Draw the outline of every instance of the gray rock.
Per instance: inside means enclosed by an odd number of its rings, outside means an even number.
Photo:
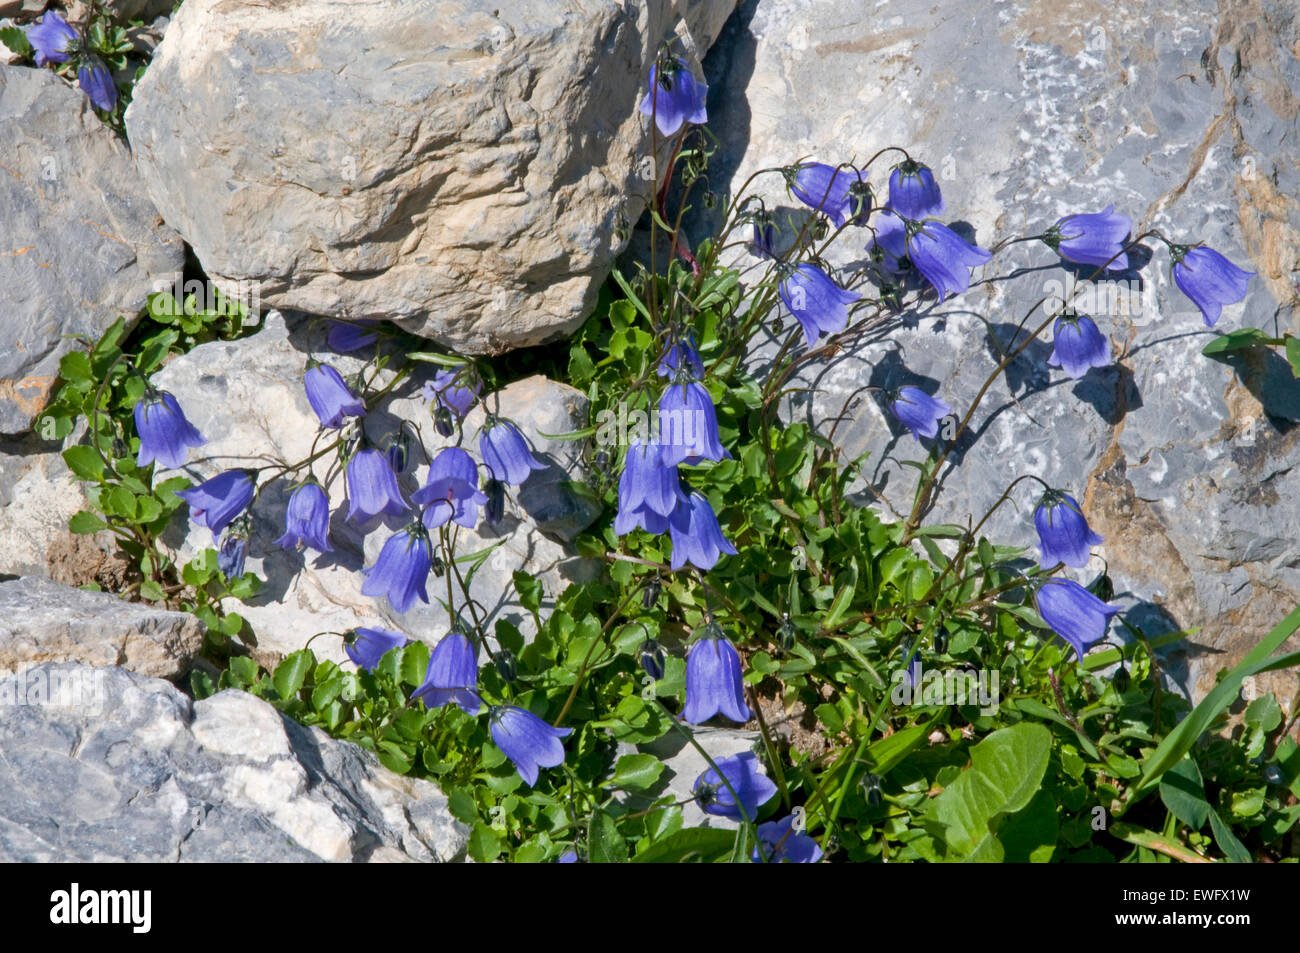
[[[1099,211],[1112,202],[1142,230],[1155,227],[1176,241],[1205,242],[1258,275],[1244,304],[1226,308],[1216,330],[1264,327],[1296,330],[1294,275],[1300,255],[1300,167],[1295,160],[1296,88],[1300,88],[1296,16],[1286,3],[1194,1],[1172,7],[1146,1],[1108,9],[1029,2],[978,2],[957,7],[897,0],[867,8],[846,0],[742,5],[705,66],[716,99],[709,106],[724,152],[710,174],[737,189],[752,171],[810,156],[825,162],[864,161],[888,145],[902,146],[935,169],[947,202],[944,221],[965,223],[980,246],[1040,231],[1068,213]],[[1300,600],[1299,386],[1276,353],[1219,363],[1198,354],[1211,337],[1195,307],[1171,283],[1164,247],[1151,239],[1152,264],[1082,304],[1114,342],[1118,363],[1075,382],[1046,365],[1051,334],[1034,343],[996,380],[947,470],[933,521],[979,520],[1013,478],[1031,472],[1077,496],[1104,543],[1082,581],[1108,563],[1130,620],[1151,634],[1201,625],[1193,647],[1170,665],[1187,691],[1203,695],[1218,668],[1232,664]],[[814,400],[798,399],[785,412],[824,429],[863,385],[919,384],[963,413],[1000,358],[984,322],[1005,349],[1016,325],[1042,295],[1063,287],[1069,276],[1049,249],[1036,243],[1011,246],[975,277],[1016,276],[975,286],[968,294],[873,324],[836,357],[807,366],[799,382],[820,388]],[[849,458],[868,450],[864,499],[900,516],[909,510],[916,472],[898,462],[923,458],[924,451],[888,417],[878,396],[862,391],[834,436]],[[1003,506],[984,529],[997,542],[1033,545],[1035,489],[1022,484],[1014,506]],[[868,232],[849,230],[835,264],[863,263]],[[762,181],[770,204],[797,206],[775,174]],[[888,156],[871,176],[878,194],[887,194]]]
[[[636,111],[659,43],[678,32],[689,50],[706,51],[736,0],[695,0],[648,4],[403,0],[349,4],[312,0],[276,3],[188,0],[177,13],[127,112],[127,127],[147,189],[219,284],[249,280],[268,304],[318,314],[387,318],[466,353],[494,353],[555,338],[582,322],[620,244],[615,231],[621,213],[634,221],[644,205],[649,183],[638,173],[651,142],[647,120]]]
[[[393,775],[365,750],[289,720],[258,698],[233,690],[194,703],[169,683],[119,669],[66,665],[44,665],[0,681],[0,833],[0,860],[11,862],[157,862],[452,861],[464,859],[468,830],[448,814],[446,798],[431,783]]]
[[[49,398],[57,376],[60,357],[77,346],[70,334],[97,338],[119,316],[132,326],[156,280],[168,280],[183,267],[183,248],[179,237],[164,225],[145,195],[126,146],[96,118],[86,96],[50,71],[0,65],[0,139],[6,143],[5,174],[0,179],[0,286],[6,289],[3,340],[0,350],[0,435],[26,432]]]
[[[204,625],[189,613],[166,611],[146,604],[126,602],[108,593],[96,593],[68,587],[39,576],[28,576],[0,582],[0,672],[16,672],[40,663],[71,661],[103,666],[120,666],[148,676],[175,679],[187,673],[204,645]]]
[[[50,556],[57,549],[69,549],[73,540],[67,529],[68,518],[87,505],[82,486],[63,461],[58,441],[45,441],[35,433],[20,437],[0,438],[0,572],[18,575],[31,573],[50,574]]]

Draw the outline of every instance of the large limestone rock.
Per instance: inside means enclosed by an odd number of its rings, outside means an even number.
[[[62,664],[41,666],[0,680],[0,751],[0,862],[174,862],[451,861],[464,859],[468,830],[448,813],[446,799],[432,783],[393,775],[362,749],[286,719],[259,698],[232,690],[195,703],[169,683],[119,669]]]
[[[0,65],[0,141],[5,142],[4,175],[0,175],[0,281],[5,304],[0,321],[0,434],[23,434],[47,402],[57,377],[60,357],[77,346],[70,334],[96,338],[120,316],[133,324],[151,289],[179,273],[183,263],[182,242],[162,221],[145,193],[125,144],[97,119],[85,95],[49,71]]]
[[[649,187],[640,161],[651,147],[647,120],[637,112],[650,65],[662,41],[679,32],[687,49],[704,53],[736,0],[684,0],[643,4],[404,0],[363,3],[309,0],[276,3],[187,0],[176,16],[126,115],[129,135],[149,191],[218,282],[251,281],[269,304],[320,314],[391,318],[407,329],[472,353],[492,353],[557,337],[583,320],[620,244],[615,228],[622,212],[635,221]]]
[[[810,155],[825,162],[864,161],[885,146],[903,146],[936,169],[947,201],[946,221],[965,223],[981,247],[1010,236],[1035,234],[1063,215],[1118,206],[1141,231],[1155,226],[1176,241],[1204,241],[1257,274],[1245,304],[1226,308],[1217,331],[1253,326],[1298,331],[1294,283],[1300,262],[1300,172],[1295,144],[1300,76],[1298,21],[1288,3],[1248,0],[1111,5],[1017,2],[948,5],[896,0],[867,7],[852,1],[751,3],[738,10],[705,67],[716,97],[709,111],[725,148],[711,172],[717,185],[738,188],[752,171]],[[1073,491],[1106,543],[1101,547],[1131,621],[1150,633],[1202,626],[1186,661],[1169,672],[1197,696],[1300,600],[1300,387],[1279,355],[1261,352],[1223,363],[1199,355],[1212,333],[1170,280],[1167,253],[1152,240],[1153,264],[1083,307],[1113,340],[1118,363],[1075,382],[1046,365],[1051,339],[1035,343],[995,382],[946,473],[935,520],[979,519],[1013,478],[1028,472]],[[964,413],[1026,311],[1070,277],[1045,245],[1013,245],[976,277],[1022,273],[882,323],[801,377],[819,393],[789,410],[824,429],[862,385],[920,384]],[[835,434],[847,457],[869,450],[867,499],[905,516],[916,472],[897,463],[925,453],[887,415],[873,393],[863,392]],[[1032,487],[1024,486],[1015,506],[1001,508],[984,530],[997,541],[1034,544]],[[849,231],[837,264],[862,263],[869,233]],[[765,180],[769,202],[787,209],[797,205],[776,175]],[[885,192],[889,157],[872,174],[877,191]]]

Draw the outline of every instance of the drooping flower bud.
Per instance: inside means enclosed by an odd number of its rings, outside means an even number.
[[[494,663],[498,675],[507,683],[513,683],[518,679],[517,662],[515,656],[509,649],[502,648],[495,654]]]
[[[666,654],[661,644],[653,639],[648,639],[639,647],[639,657],[641,666],[646,673],[656,680],[663,678],[666,664]]]

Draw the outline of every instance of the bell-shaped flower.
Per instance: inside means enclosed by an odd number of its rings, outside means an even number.
[[[874,237],[867,250],[872,260],[883,269],[892,274],[897,274],[903,270],[901,260],[907,257],[907,246],[906,225],[902,217],[888,209],[882,209],[872,220],[871,226],[874,230]]]
[[[286,510],[286,532],[274,542],[287,550],[304,544],[319,552],[332,552],[333,548],[328,539],[329,509],[329,500],[323,488],[312,479],[298,487],[290,497]]]
[[[415,521],[402,530],[392,535],[385,543],[374,565],[363,570],[366,577],[361,588],[362,593],[376,598],[386,596],[394,610],[399,613],[407,612],[417,597],[428,604],[427,580],[432,564],[433,553],[427,532],[419,521]]]
[[[676,466],[665,463],[662,445],[636,440],[629,446],[619,484],[619,514],[644,509],[665,518],[673,514],[685,498]],[[616,528],[616,533],[627,532]]]
[[[51,10],[46,12],[39,22],[26,28],[26,39],[33,49],[35,66],[43,67],[51,63],[66,63],[77,45],[78,37],[77,31],[56,11]]]
[[[428,708],[433,709],[454,702],[468,714],[476,715],[482,706],[482,700],[475,690],[478,672],[476,655],[472,644],[466,634],[453,630],[441,640],[432,652],[425,680],[412,694],[412,700],[422,699]]]
[[[404,633],[378,628],[357,628],[346,635],[344,641],[344,651],[352,662],[362,671],[373,671],[388,651],[404,646],[410,641]]]
[[[756,820],[758,809],[776,793],[777,787],[761,770],[761,763],[754,753],[746,751],[730,757],[716,760],[717,772],[711,766],[698,776],[692,790],[702,810],[706,813],[740,822],[747,818],[751,821]]]
[[[565,752],[560,739],[570,734],[572,729],[554,728],[527,710],[514,706],[492,706],[489,710],[489,729],[494,742],[513,763],[521,779],[530,786],[535,785],[540,767],[554,767],[564,762]]]
[[[1081,659],[1090,646],[1104,637],[1110,617],[1121,611],[1122,607],[1099,599],[1085,588],[1072,580],[1059,578],[1049,578],[1043,582],[1035,594],[1036,607],[1044,622],[1057,634],[1072,645]]]
[[[519,485],[526,481],[533,470],[544,470],[547,466],[532,454],[525,439],[513,423],[489,416],[480,433],[480,452],[483,460],[490,468],[493,478],[512,485]]]
[[[900,163],[892,169],[889,180],[889,207],[905,218],[918,221],[941,214],[945,207],[939,186],[930,167],[909,158]]]
[[[374,343],[380,335],[372,329],[375,321],[360,320],[354,323],[339,321],[332,321],[327,332],[327,347],[338,353],[348,353]]]
[[[363,523],[381,514],[401,515],[408,510],[386,455],[378,449],[371,447],[360,450],[349,459],[346,469],[346,484],[349,503],[349,520]]]
[[[668,56],[661,56],[656,64],[651,67],[649,77],[649,91],[640,104],[639,111],[644,115],[653,116],[661,136],[671,136],[677,133],[684,123],[703,124],[708,118],[706,109],[707,85],[696,80],[684,60]]]
[[[412,502],[424,506],[423,521],[427,528],[434,529],[450,521],[471,529],[477,524],[478,507],[488,502],[488,496],[478,489],[478,469],[474,461],[466,451],[457,447],[448,447],[438,453],[430,465],[425,485],[412,494]]]
[[[147,392],[134,408],[134,418],[139,438],[137,465],[142,468],[155,461],[168,468],[178,468],[186,462],[187,448],[200,446],[206,442],[202,435],[188,422],[174,395],[164,391]]]
[[[96,57],[88,57],[78,69],[78,85],[88,97],[95,107],[104,111],[112,111],[117,104],[118,92],[111,73],[105,63]]]
[[[837,169],[824,163],[807,163],[798,167],[788,178],[792,193],[809,208],[824,213],[837,227],[843,227],[848,221],[865,222],[871,208],[870,189],[862,173],[848,167]]]
[[[841,288],[827,275],[813,264],[803,263],[791,270],[780,282],[778,289],[783,304],[799,322],[804,332],[807,346],[811,348],[822,333],[834,333],[845,329],[849,319],[849,306],[862,298],[859,293]]]
[[[686,671],[686,700],[682,713],[683,719],[692,724],[699,724],[720,713],[733,721],[744,723],[751,718],[752,714],[744,699],[741,665],[739,654],[718,625],[710,622],[689,650]]]
[[[309,368],[304,375],[304,384],[308,401],[324,428],[340,428],[346,416],[363,416],[366,409],[364,403],[352,392],[336,369],[326,364],[319,364]]]
[[[899,388],[896,397],[886,401],[887,405],[892,414],[910,431],[918,442],[922,438],[933,439],[937,435],[939,421],[951,413],[952,409],[947,403],[940,399],[932,397],[917,387],[909,385]]]
[[[698,491],[692,490],[669,518],[668,525],[672,547],[670,565],[673,570],[681,569],[688,561],[701,570],[709,570],[717,563],[722,554],[736,554],[737,550],[723,535],[715,515],[706,497]]]
[[[1126,271],[1131,263],[1124,248],[1125,242],[1132,229],[1132,221],[1127,216],[1115,213],[1113,203],[1100,213],[1076,214],[1062,218],[1044,234],[1043,241],[1069,261],[1115,271]]]
[[[1192,247],[1176,246],[1173,251],[1174,263],[1172,268],[1173,278],[1180,289],[1199,309],[1207,326],[1213,327],[1221,315],[1223,305],[1241,301],[1246,296],[1249,279],[1256,273],[1240,269],[1219,253],[1203,244]]]
[[[794,816],[790,815],[780,820],[760,824],[757,828],[758,843],[751,854],[753,862],[817,863],[822,859],[823,852],[812,837],[793,829]]]
[[[209,528],[215,546],[223,529],[250,504],[255,494],[255,482],[252,474],[242,470],[227,470],[195,487],[176,491],[176,495],[187,502],[190,507],[190,518],[196,525]]]
[[[447,408],[455,413],[457,417],[463,418],[474,405],[482,388],[482,381],[464,366],[439,369],[432,380],[424,385],[421,394],[424,399],[438,406]]]
[[[229,532],[222,538],[218,551],[218,570],[228,579],[234,579],[244,575],[246,553],[248,538],[244,533]]]
[[[908,223],[907,249],[909,258],[925,278],[935,289],[941,302],[951,294],[965,292],[969,286],[971,268],[989,261],[992,256],[990,252],[968,243],[947,226],[935,221],[929,221],[922,223]]]
[[[694,464],[706,459],[713,460],[731,459],[731,455],[720,443],[716,413],[710,394],[703,384],[696,381],[682,379],[668,385],[661,396],[658,404],[659,442],[662,449],[661,461],[663,466],[675,466],[684,462]]]
[[[1063,368],[1069,377],[1076,380],[1084,376],[1091,367],[1107,367],[1112,363],[1110,343],[1102,334],[1092,318],[1072,312],[1064,312],[1054,323],[1053,351],[1048,360],[1049,365]]]
[[[1050,490],[1044,494],[1035,510],[1034,519],[1040,542],[1040,567],[1047,570],[1059,562],[1074,568],[1083,568],[1090,559],[1090,547],[1104,542],[1104,538],[1091,530],[1079,505],[1073,497],[1062,491]]]
[[[690,334],[687,338],[675,341],[660,360],[657,366],[657,376],[675,376],[683,359],[691,375],[696,379],[701,379],[706,375],[702,360],[695,346],[694,334]]]

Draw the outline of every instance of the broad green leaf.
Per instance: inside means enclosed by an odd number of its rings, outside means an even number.
[[[1162,776],[1159,786],[1159,794],[1162,801],[1173,815],[1193,830],[1199,831],[1207,821],[1212,809],[1206,798],[1203,781],[1197,764],[1190,757],[1186,757]]]
[[[277,667],[272,679],[273,686],[281,699],[286,700],[294,698],[302,688],[307,675],[314,665],[314,659],[310,650],[302,649],[287,656]]]
[[[663,762],[652,754],[628,754],[618,759],[612,781],[618,787],[633,791],[641,791],[651,788],[657,781],[664,768]]]

